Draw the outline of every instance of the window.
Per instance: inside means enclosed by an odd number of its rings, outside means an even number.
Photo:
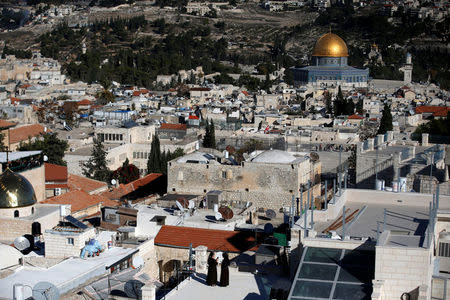
[[[19,216],[19,212],[20,211],[16,210],[14,212],[14,218],[18,218]]]
[[[227,172],[226,171],[222,171],[222,178],[226,179],[227,177]]]
[[[133,159],[134,159],[138,158],[136,156],[136,152],[133,152]]]
[[[184,179],[184,175],[182,171],[179,171],[178,174],[178,180],[180,180],[180,181]]]
[[[68,238],[67,241],[68,244],[70,245],[74,245],[74,239],[72,238]]]
[[[450,243],[445,243],[441,242],[440,244],[439,242],[439,256],[444,257],[450,257]]]

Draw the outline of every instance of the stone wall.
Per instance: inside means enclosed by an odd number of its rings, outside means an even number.
[[[21,172],[19,174],[25,177],[32,185],[34,189],[36,197],[38,202],[42,201],[46,199],[45,190],[45,171],[44,164],[43,164],[39,167],[35,168]]]
[[[33,221],[29,220],[17,219],[0,219],[0,228],[2,228],[2,230],[0,230],[0,241],[6,241],[10,242],[14,240],[16,238],[25,234],[31,234],[31,225]]]
[[[430,249],[418,248],[397,247],[383,246],[376,246],[375,280],[384,280],[383,289],[386,299],[400,299],[403,293],[409,293],[423,285],[429,286],[431,282],[432,265],[430,264],[432,254]]]
[[[203,195],[212,190],[217,190],[224,191],[224,196],[226,201],[248,201],[252,202],[254,206],[259,207],[278,209],[284,206],[290,206],[292,197],[299,197],[299,190],[300,184],[305,184],[308,180],[312,180],[316,183],[315,192],[315,196],[320,195],[320,183],[317,176],[321,171],[321,164],[317,163],[313,165],[313,176],[310,172],[311,165],[309,159],[292,164],[277,164],[244,162],[240,165],[205,164],[179,163],[174,160],[169,162],[168,171],[168,192],[173,193]]]
[[[44,232],[45,248],[45,257],[52,258],[59,258],[78,257],[85,246],[85,242],[90,239],[95,237],[95,228],[90,228],[85,231],[80,233],[76,232],[71,232],[67,231],[63,232],[59,232],[52,230],[47,230]],[[73,244],[69,244],[68,239],[73,238]]]

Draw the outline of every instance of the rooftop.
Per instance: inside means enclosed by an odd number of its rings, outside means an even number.
[[[92,257],[87,259],[75,258],[70,258],[58,264],[47,269],[36,267],[20,267],[15,270],[13,274],[4,278],[0,279],[0,298],[13,299],[13,285],[19,283],[33,287],[37,282],[46,281],[52,283],[58,288],[61,294],[66,293],[75,287],[84,283],[93,278],[108,273],[107,268],[124,258],[133,254],[137,249],[127,248],[129,249],[115,247],[107,249],[98,256]],[[24,298],[31,297],[31,289],[24,289]]]
[[[9,135],[10,137],[10,141],[8,141],[12,144],[17,143],[22,141],[26,141],[31,137],[35,137],[45,133],[46,132],[45,127],[39,124],[35,124],[31,125],[27,125],[20,127],[10,129]]]
[[[234,252],[243,252],[249,250],[256,250],[254,234],[245,232],[207,229],[189,227],[169,226],[164,224],[155,238],[155,245],[173,247],[180,247],[189,248],[189,244],[192,243],[193,248],[202,245],[206,246],[210,250],[216,250]]]
[[[99,195],[91,195],[84,191],[80,190],[73,190],[58,196],[53,197],[40,202],[46,204],[67,204],[71,205],[71,211],[74,212],[80,211],[89,207],[100,204],[104,206],[118,206],[119,203],[111,200],[103,196]]]
[[[81,176],[69,173],[68,176],[68,185],[70,190],[81,190],[85,192],[90,194],[97,190],[102,189],[102,190],[107,188],[107,184],[104,182],[99,181]]]
[[[45,171],[45,181],[48,182],[57,181],[61,181],[66,182],[68,178],[67,167],[68,166],[64,166],[48,163],[44,163]]]

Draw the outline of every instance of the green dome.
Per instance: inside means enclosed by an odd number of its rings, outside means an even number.
[[[23,176],[13,172],[8,168],[0,176],[0,209],[5,208],[9,208],[22,207],[32,205],[37,202],[35,194],[34,189],[30,182]]]

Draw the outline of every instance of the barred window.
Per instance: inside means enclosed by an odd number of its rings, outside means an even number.
[[[450,257],[450,243],[445,243],[441,242],[440,244],[439,242],[439,256],[444,257]]]

